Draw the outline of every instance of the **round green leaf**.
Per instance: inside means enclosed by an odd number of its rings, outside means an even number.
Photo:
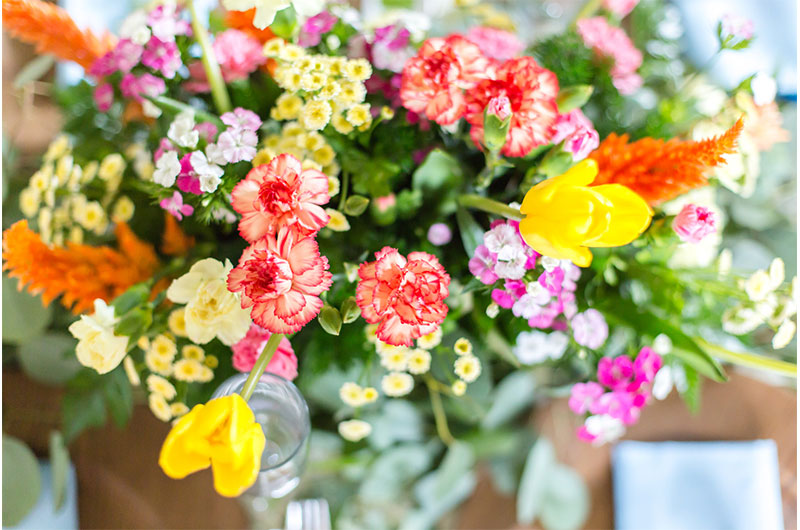
[[[585,521],[589,510],[589,495],[587,487],[581,477],[573,469],[557,463],[552,470],[544,503],[541,510],[540,521],[546,530],[573,530],[581,527]]]
[[[20,346],[18,350],[18,357],[23,371],[34,380],[47,384],[56,385],[63,384],[74,376],[82,367],[74,354],[76,342],[71,336],[61,333],[48,333],[34,338]]]
[[[526,460],[517,495],[517,521],[521,524],[530,525],[540,513],[544,504],[552,469],[556,464],[554,450],[550,441],[545,438],[539,438],[532,448]]]
[[[65,501],[69,468],[69,455],[64,443],[61,433],[57,431],[52,431],[50,437],[50,451],[51,477],[53,496],[53,507],[54,511],[58,511]]]
[[[41,488],[41,478],[39,466],[36,458],[32,451],[21,441],[3,434],[2,453],[2,461],[3,465],[2,474],[3,481],[2,488],[2,523],[4,527],[17,525],[29,512],[38,500]]]
[[[3,275],[2,284],[2,299],[3,303],[2,324],[3,342],[14,344],[21,344],[41,334],[50,323],[52,312],[52,307],[44,307],[40,297],[35,297],[24,291],[18,291],[18,281]]]

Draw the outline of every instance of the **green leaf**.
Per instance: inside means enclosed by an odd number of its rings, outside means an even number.
[[[52,317],[52,306],[44,307],[39,296],[33,297],[27,292],[17,290],[18,283],[16,279],[12,279],[3,274],[2,285],[2,326],[3,342],[14,344],[21,344],[41,334],[48,326]]]
[[[488,332],[485,339],[487,349],[496,354],[508,362],[516,368],[520,368],[521,364],[513,352],[512,348],[502,334],[493,327]]]
[[[14,80],[14,87],[19,89],[30,83],[38,80],[48,72],[55,65],[55,57],[51,55],[40,55],[29,62],[20,70]]]
[[[461,177],[461,171],[457,160],[449,154],[439,149],[434,149],[428,155],[422,164],[417,168],[412,177],[412,185],[414,189],[420,189],[424,191],[437,191],[443,188],[449,183]]]
[[[559,114],[565,114],[575,109],[583,106],[590,98],[594,90],[593,85],[576,85],[568,87],[561,88],[556,99]]]
[[[338,309],[326,304],[322,309],[319,315],[318,320],[322,328],[328,333],[332,335],[339,335],[342,325],[343,319]]]
[[[343,323],[348,324],[358,319],[361,314],[361,311],[357,304],[355,297],[349,296],[342,304],[340,310],[342,317]]]
[[[114,335],[131,337],[131,340],[135,340],[145,331],[149,328],[152,322],[152,311],[150,308],[138,307],[127,312],[116,325],[114,331]]]
[[[515,452],[520,442],[520,436],[518,431],[508,430],[488,430],[480,429],[462,438],[463,441],[469,444],[476,458],[481,460],[494,457],[506,456]]]
[[[133,399],[131,385],[124,371],[124,367],[120,365],[114,370],[103,377],[104,382],[103,391],[107,406],[113,420],[117,426],[122,427],[128,422],[133,410]]]
[[[58,511],[65,501],[68,475],[69,469],[69,454],[64,444],[63,438],[60,432],[56,431],[52,431],[50,435],[50,453],[51,475],[53,498],[53,510]]]
[[[120,317],[134,308],[147,302],[150,294],[150,290],[147,285],[141,283],[133,286],[112,301],[111,305],[113,305],[115,312],[115,316]]]
[[[504,378],[497,386],[494,392],[491,407],[483,419],[482,424],[483,429],[493,430],[509,421],[531,404],[534,399],[535,383],[531,373],[525,371],[513,372]]]
[[[268,28],[277,36],[288,40],[292,38],[297,25],[297,18],[294,10],[285,8],[276,13],[274,20]]]
[[[80,370],[81,366],[75,355],[76,340],[65,333],[46,333],[22,344],[16,352],[23,371],[34,380],[51,385],[57,385],[64,384]]]
[[[466,443],[457,441],[450,445],[444,459],[438,469],[434,492],[435,496],[440,499],[453,489],[459,480],[474,467],[475,461],[475,456],[470,446]]]
[[[560,464],[556,464],[547,478],[548,486],[540,516],[540,520],[545,530],[572,530],[580,528],[584,523],[588,515],[589,509],[589,494],[587,486],[583,480],[573,469]]]
[[[483,244],[483,237],[484,231],[471,214],[464,208],[459,206],[456,211],[456,218],[462,240],[467,256],[473,256],[477,247]]]
[[[358,195],[354,195],[347,198],[345,202],[344,209],[344,213],[350,216],[358,216],[362,214],[367,208],[369,204],[369,199],[363,196]]]
[[[699,377],[698,372],[689,366],[684,366],[684,370],[687,384],[686,390],[680,394],[689,410],[692,414],[696,414],[700,408],[702,385],[702,379]]]
[[[530,525],[539,514],[544,504],[551,472],[556,464],[554,450],[549,440],[541,436],[532,447],[525,463],[517,495],[517,520],[520,525]]]
[[[34,454],[22,441],[4,434],[2,440],[2,527],[14,526],[21,522],[34,506],[38,500],[41,489],[41,476],[38,462]]]

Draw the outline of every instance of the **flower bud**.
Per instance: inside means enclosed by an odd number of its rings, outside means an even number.
[[[691,204],[687,204],[674,219],[672,223],[672,227],[682,241],[692,243],[698,243],[707,236],[716,232],[716,217],[714,212],[704,207]]]
[[[507,96],[499,96],[491,99],[487,105],[484,114],[484,144],[486,148],[493,152],[497,152],[501,150],[505,144],[511,121],[513,114],[510,101]]]

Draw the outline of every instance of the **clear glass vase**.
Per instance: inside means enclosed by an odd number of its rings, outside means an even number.
[[[248,512],[254,527],[282,527],[282,519],[286,502],[277,501],[285,498],[299,485],[305,466],[308,450],[308,440],[311,428],[307,403],[293,383],[277,375],[265,373],[258,382],[248,403],[265,434],[266,443],[262,458],[261,470],[255,484],[239,497]],[[239,374],[224,381],[213,394],[212,399],[240,392],[249,374]]]

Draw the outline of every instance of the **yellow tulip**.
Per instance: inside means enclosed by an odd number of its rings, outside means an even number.
[[[590,158],[579,163],[563,174],[544,181],[530,189],[523,200],[520,210],[525,217],[519,226],[523,239],[535,250],[545,256],[560,259],[568,259],[578,266],[587,267],[591,264],[592,254],[589,247],[612,247],[626,245],[635,239],[649,226],[653,212],[644,199],[630,189],[620,184],[608,184],[590,187],[598,172],[597,164]]]
[[[167,476],[176,479],[183,478],[192,473],[211,467],[216,491],[221,495],[228,497],[238,496],[255,482],[261,467],[261,458],[265,445],[264,431],[255,420],[253,412],[240,394],[232,394],[196,406],[176,422],[164,442],[159,458],[159,464]]]

